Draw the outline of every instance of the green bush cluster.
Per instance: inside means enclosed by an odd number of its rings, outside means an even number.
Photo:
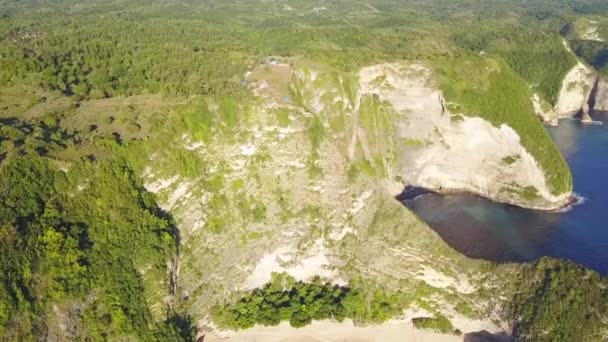
[[[416,318],[412,319],[414,326],[419,329],[434,330],[446,334],[455,334],[459,335],[462,332],[455,330],[450,321],[444,316],[439,315],[436,317],[430,317]]]
[[[282,321],[289,321],[291,326],[300,327],[310,324],[312,320],[332,319],[342,322],[346,317],[354,320],[370,322],[381,322],[400,313],[402,309],[401,301],[402,297],[397,294],[388,294],[381,290],[369,293],[355,287],[346,287],[324,283],[317,277],[310,282],[295,281],[291,279],[274,275],[273,280],[259,289],[253,290],[236,302],[223,304],[215,306],[212,311],[212,317],[215,323],[222,327],[237,329],[244,329],[259,324],[269,326],[277,325]]]

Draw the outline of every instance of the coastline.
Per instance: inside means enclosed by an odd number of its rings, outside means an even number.
[[[402,193],[395,197],[401,202],[413,200],[418,197],[430,193],[442,195],[464,195],[477,196],[494,202],[521,208],[533,210],[537,210],[547,212],[552,212],[559,213],[577,204],[580,200],[572,193],[568,194],[563,200],[555,202],[546,202],[549,203],[554,203],[554,205],[548,206],[541,206],[528,203],[525,204],[508,198],[497,197],[484,194],[467,189],[440,189],[442,190],[424,188],[411,185],[407,185]]]

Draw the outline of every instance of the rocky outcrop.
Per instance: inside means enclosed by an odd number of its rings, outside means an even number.
[[[536,110],[537,106],[535,104],[535,111],[544,121],[550,124],[557,124],[557,119],[576,116],[584,122],[592,122],[594,116],[598,116],[605,117],[608,112],[608,80],[596,74],[591,68],[580,63],[569,72],[563,82],[558,101],[553,111],[545,112]]]
[[[530,99],[533,105],[534,110],[535,114],[543,120],[547,124],[553,126],[558,126],[558,117],[548,103],[544,102],[538,95],[539,94],[534,93]]]
[[[571,69],[566,75],[563,81],[558,99],[554,109],[554,113],[557,118],[570,117],[589,113],[589,100],[596,81],[597,77],[592,69],[579,61],[576,66]]]
[[[592,101],[590,101],[591,106],[593,111],[608,112],[608,81],[604,78],[599,78],[596,83],[592,95]]]
[[[384,64],[363,69],[360,73],[361,92],[375,94],[392,105],[399,115],[395,116],[396,139],[401,142],[395,171],[410,184],[441,192],[469,191],[494,200],[537,209],[556,209],[568,202],[569,194],[554,196],[547,184],[545,176],[535,159],[522,146],[519,135],[510,127],[504,124],[497,127],[479,117],[466,117],[450,113],[440,91],[432,85],[432,71],[420,65]],[[575,108],[573,104],[564,103],[562,108]]]
[[[531,99],[534,105],[535,113],[546,123],[553,125],[557,125],[557,119],[577,116],[584,122],[589,122],[593,120],[592,116],[599,113],[605,116],[608,112],[608,81],[599,75],[592,67],[588,66],[579,60],[576,65],[567,73],[562,82],[558,99],[552,110],[547,110],[542,107],[542,101],[537,94],[533,94]],[[566,41],[563,42],[565,48],[573,54]]]

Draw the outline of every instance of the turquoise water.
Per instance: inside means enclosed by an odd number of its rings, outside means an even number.
[[[403,202],[406,206],[410,207],[447,241],[451,246],[468,256],[496,261],[530,261],[542,256],[549,256],[568,259],[596,270],[606,275],[608,271],[608,122],[602,125],[586,125],[574,120],[562,120],[558,127],[548,127],[549,132],[569,163],[573,174],[575,192],[583,198],[582,202],[565,212],[552,213],[529,210],[493,202],[476,196],[464,194],[451,195],[426,194]]]

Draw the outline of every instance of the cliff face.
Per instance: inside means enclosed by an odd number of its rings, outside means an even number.
[[[421,65],[386,64],[365,68],[360,73],[361,93],[366,94],[376,94],[381,100],[390,103],[397,113],[394,117],[395,133],[399,146],[395,173],[401,176],[407,183],[441,192],[469,191],[494,200],[532,208],[545,209],[554,209],[563,205],[568,201],[569,193],[554,196],[538,163],[522,145],[519,135],[510,127],[504,124],[497,127],[478,117],[466,117],[450,113],[440,91],[432,85],[432,71]]]
[[[550,110],[545,110],[540,104],[540,100],[537,95],[533,95],[532,99],[535,105],[535,112],[546,122],[550,124],[557,125],[557,119],[577,116],[584,121],[592,121],[591,115],[595,112],[604,113],[608,110],[608,80],[598,74],[596,70],[580,61],[578,61],[576,65],[567,73],[562,82],[558,99],[554,107]],[[567,42],[564,40],[564,47],[573,54],[569,47]],[[580,39],[591,40],[596,40],[583,35]]]
[[[244,291],[259,287],[270,280],[273,272],[283,272],[305,281],[317,275],[334,284],[345,284],[355,278],[390,289],[406,289],[414,294],[417,289],[431,288],[433,294],[416,299],[410,308],[427,307],[448,317],[454,326],[464,332],[483,330],[497,332],[510,330],[500,308],[508,294],[501,277],[487,271],[489,263],[466,258],[447,246],[437,234],[394,198],[407,183],[442,191],[470,191],[497,200],[531,207],[550,208],[560,203],[548,190],[543,172],[522,145],[516,132],[505,125],[496,126],[478,117],[462,117],[450,114],[441,92],[433,83],[433,71],[424,65],[395,63],[370,66],[355,74],[341,72],[303,59],[257,66],[246,78],[256,97],[255,101],[230,108],[240,120],[236,133],[224,134],[225,123],[220,121],[206,140],[189,133],[179,133],[171,142],[171,146],[182,146],[185,154],[200,158],[203,170],[196,176],[167,174],[162,150],[150,158],[145,175],[147,189],[156,193],[165,210],[170,211],[180,229],[179,291],[188,301],[188,310],[206,332],[214,328],[206,318],[212,306],[225,300],[234,300]],[[210,116],[223,120],[222,103],[209,99],[195,107]],[[453,309],[461,302],[471,303],[473,314],[467,317]],[[503,294],[499,297],[483,298],[478,294],[480,290]]]
[[[608,112],[608,81],[604,78],[599,78],[596,82],[592,93],[592,97],[590,102],[592,106],[592,111],[603,112]]]
[[[207,332],[214,328],[206,319],[212,306],[226,300],[236,300],[244,291],[261,286],[270,280],[273,272],[285,272],[300,280],[308,280],[317,275],[332,283],[343,284],[354,278],[382,288],[431,291],[411,304],[417,318],[429,314],[420,307],[448,316],[454,327],[464,332],[486,330],[496,332],[509,330],[496,307],[496,298],[481,298],[476,292],[482,287],[493,292],[504,292],[496,277],[484,270],[488,263],[478,260],[469,260],[446,245],[436,233],[393,197],[404,185],[394,187],[401,144],[395,134],[403,114],[370,92],[361,91],[356,75],[342,73],[304,61],[295,61],[293,66],[285,64],[259,66],[249,75],[248,81],[257,97],[252,103],[237,110],[241,120],[237,134],[222,134],[218,128],[207,141],[197,141],[195,136],[180,133],[171,144],[203,159],[201,175],[189,177],[165,173],[162,150],[150,160],[145,176],[147,189],[156,193],[164,209],[171,212],[180,230],[179,291],[188,301],[188,311],[200,324],[202,331]],[[200,106],[221,119],[221,106],[210,100]],[[453,309],[462,302],[470,302],[474,313],[466,316]],[[426,99],[424,87],[417,98],[422,102],[429,101],[419,109],[438,105],[437,98]]]
[[[578,64],[570,70],[563,80],[558,100],[554,108],[554,111],[557,118],[570,117],[579,114],[585,114],[589,113],[589,100],[597,77],[592,69],[578,61]]]
[[[598,74],[591,68],[579,62],[566,76],[563,81],[557,104],[552,111],[548,111],[536,110],[537,114],[547,123],[557,124],[557,119],[577,116],[584,121],[591,121],[594,114],[604,115],[608,110],[608,80]]]

